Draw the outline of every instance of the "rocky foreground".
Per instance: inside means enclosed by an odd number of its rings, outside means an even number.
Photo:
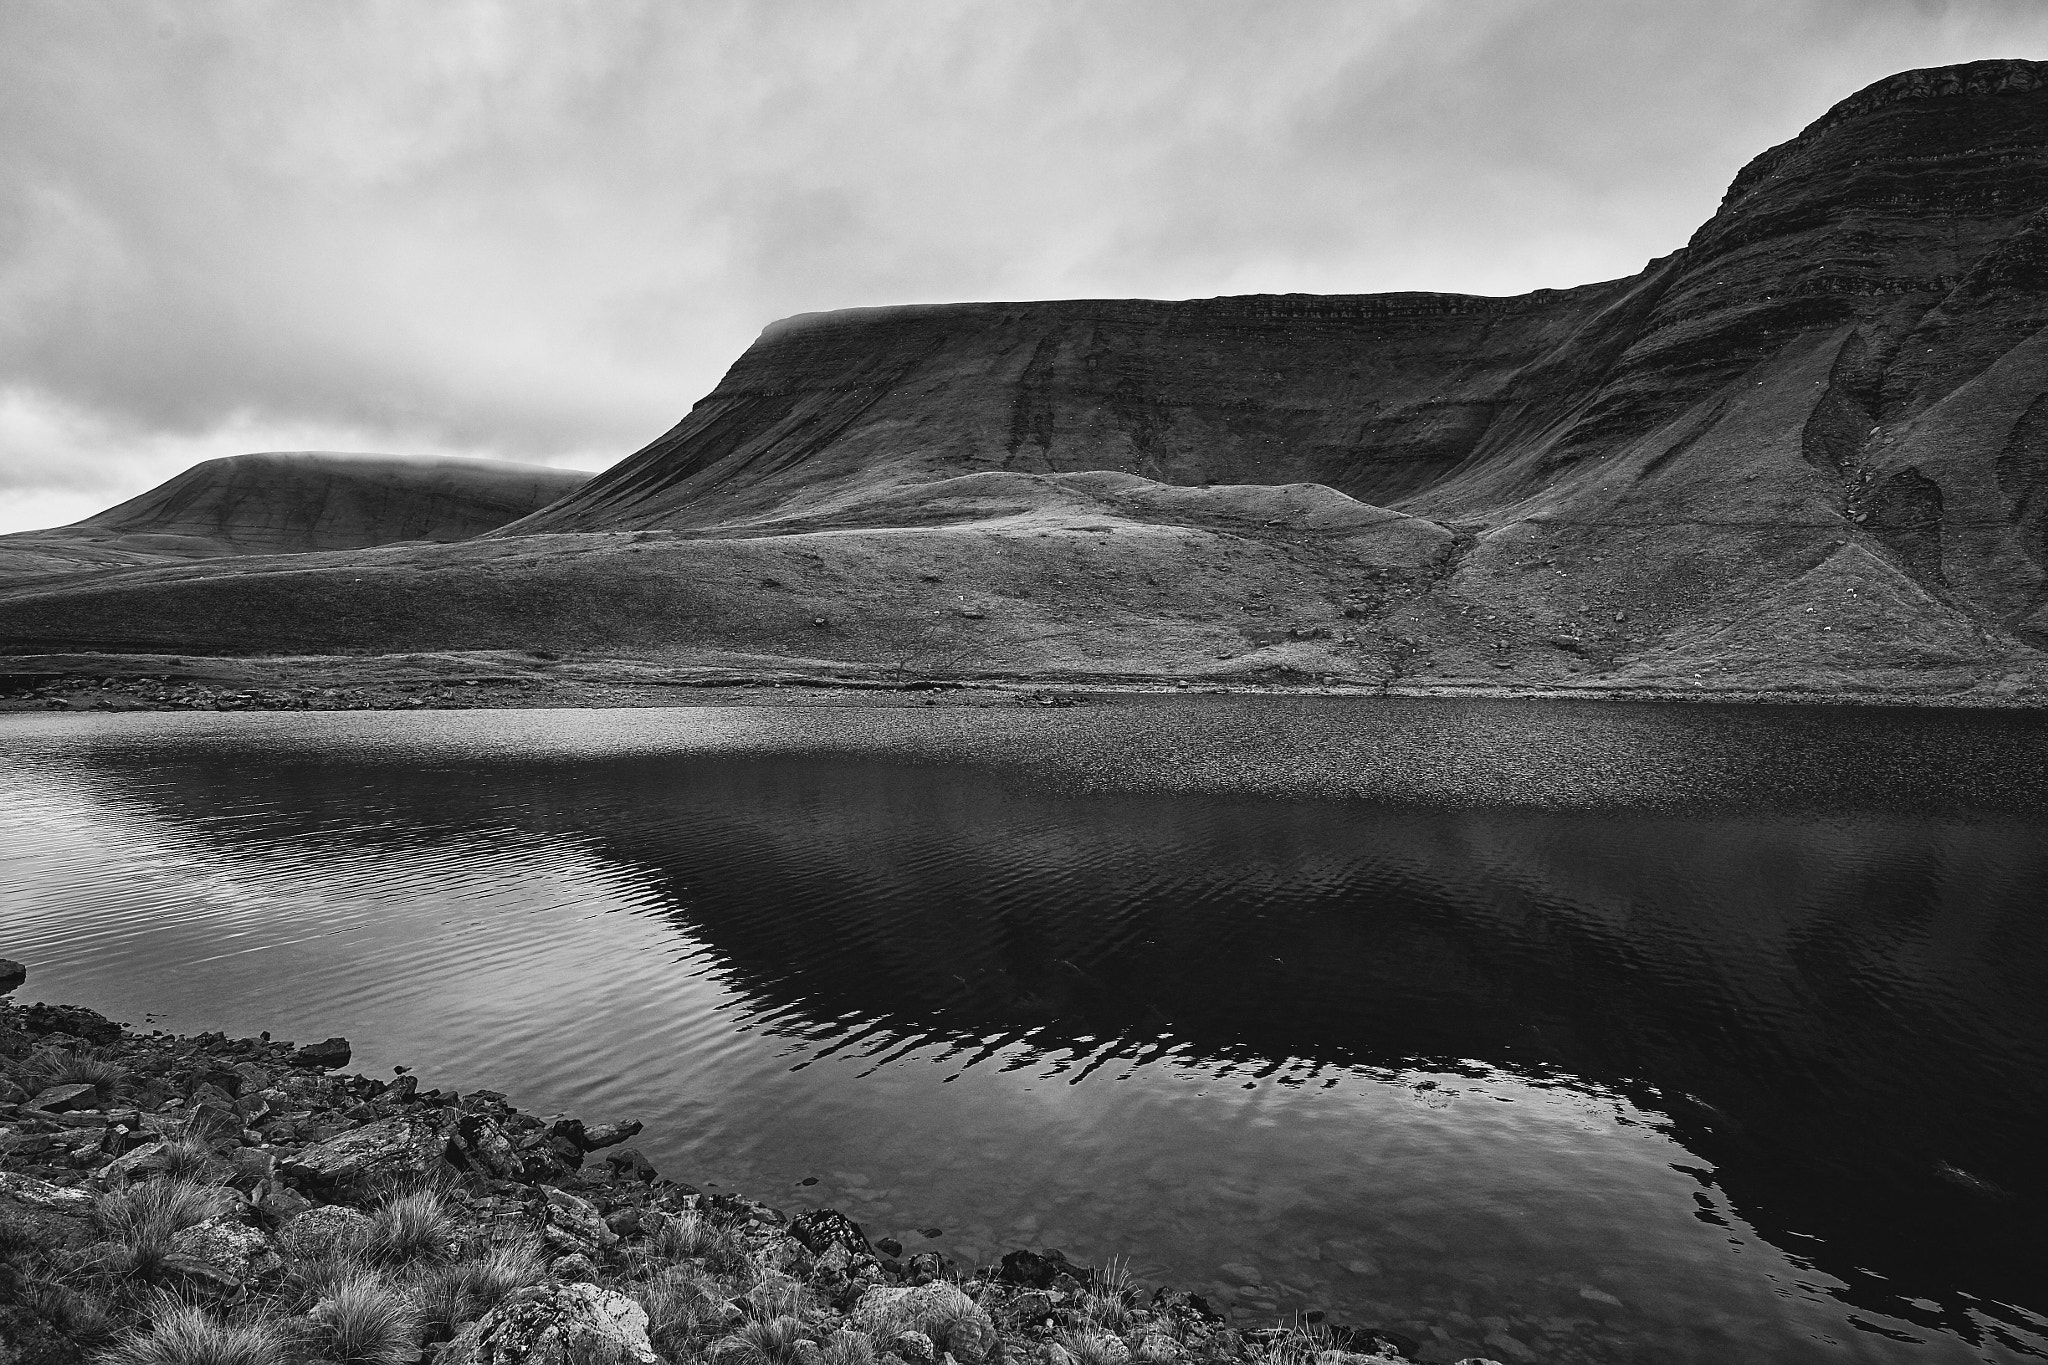
[[[628,1142],[641,1126],[522,1113],[496,1092],[425,1089],[404,1069],[390,1081],[345,1073],[349,1044],[136,1033],[81,1006],[0,1003],[0,1365],[103,1359],[115,1365],[407,1365],[650,1365],[710,1359],[728,1365],[1163,1365],[1245,1361],[1316,1365],[1382,1365],[1416,1358],[1418,1344],[1396,1332],[1312,1320],[1252,1328],[1229,1323],[1198,1295],[1163,1287],[1144,1294],[1119,1268],[1078,1266],[1056,1250],[1018,1250],[977,1269],[885,1239],[872,1245],[857,1225],[830,1208],[789,1213],[731,1194],[709,1194],[660,1174]],[[20,965],[0,960],[0,991],[24,979]]]

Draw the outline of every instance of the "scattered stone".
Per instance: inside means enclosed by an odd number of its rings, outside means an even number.
[[[26,982],[28,972],[27,967],[21,962],[6,958],[0,958],[0,995],[8,994]]]
[[[904,1250],[903,1243],[892,1237],[886,1237],[875,1243],[875,1247],[891,1258],[898,1258],[902,1256]]]

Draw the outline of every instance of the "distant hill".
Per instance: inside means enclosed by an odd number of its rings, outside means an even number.
[[[591,477],[587,472],[492,460],[317,452],[269,452],[207,460],[128,501],[68,526],[0,537],[0,573],[201,559],[221,556],[357,549],[405,541],[447,542],[467,539],[529,514],[572,491]]]
[[[301,570],[139,569],[0,593],[0,649],[170,647],[221,652],[551,647],[655,658],[928,673],[1331,678],[1378,683],[2048,696],[2048,63],[2002,60],[1902,73],[1874,83],[1741,170],[1716,213],[1682,248],[1624,279],[1509,298],[1424,294],[922,305],[799,317],[772,325],[672,431],[555,501],[474,541]]]

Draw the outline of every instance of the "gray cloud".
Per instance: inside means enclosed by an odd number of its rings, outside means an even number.
[[[1741,163],[1861,85],[1897,69],[1996,55],[2048,56],[2048,10],[2031,0],[1963,5],[1824,0],[1668,5],[1609,0],[1059,3],[497,4],[11,2],[0,10],[0,530],[72,518],[140,490],[196,459],[248,449],[312,446],[484,454],[601,467],[678,419],[768,321],[793,312],[913,300],[1427,288],[1496,293],[1623,275],[1684,242]]]

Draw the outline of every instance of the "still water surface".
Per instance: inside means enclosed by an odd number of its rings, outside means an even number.
[[[27,992],[169,1027],[352,1038],[361,1070],[414,1063],[430,1085],[500,1088],[525,1107],[645,1119],[638,1145],[669,1175],[798,1207],[836,1205],[868,1228],[972,1262],[1027,1243],[1210,1291],[1253,1320],[1314,1308],[1421,1336],[1434,1360],[1997,1361],[2048,1355],[2040,1123],[2048,1102],[2048,721],[1902,711],[1416,701],[1181,699],[1047,712],[838,708],[10,717],[0,724],[0,950],[33,965]]]

